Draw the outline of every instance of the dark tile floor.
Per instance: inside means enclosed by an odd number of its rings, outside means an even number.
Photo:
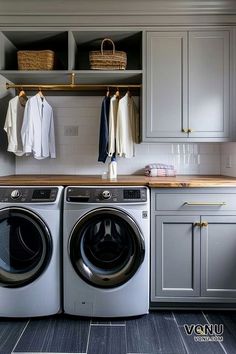
[[[127,319],[101,320],[62,315],[32,319],[0,319],[0,354],[19,353],[77,353],[100,354],[124,354],[129,353],[152,354],[181,354],[188,353],[201,354],[236,353],[236,312],[208,311],[153,311],[148,315]],[[184,326],[194,324],[198,325],[213,324],[223,324],[222,341],[215,341],[217,334],[207,335],[187,334]]]

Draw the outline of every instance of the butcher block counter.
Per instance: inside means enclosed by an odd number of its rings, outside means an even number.
[[[73,185],[103,185],[126,186],[148,186],[154,188],[175,188],[200,187],[198,188],[207,187],[236,187],[236,178],[232,177],[221,176],[211,175],[213,176],[187,175],[179,175],[176,177],[147,177],[139,175],[121,175],[114,181],[107,179],[102,179],[101,176],[92,175],[86,176],[88,175],[10,175],[0,177],[0,186],[12,186],[29,185],[27,186],[36,185],[43,186],[60,185],[64,186]]]

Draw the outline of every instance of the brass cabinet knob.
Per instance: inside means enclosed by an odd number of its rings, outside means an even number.
[[[188,130],[190,129],[184,128],[183,127],[182,132],[187,133],[188,133]]]
[[[201,223],[202,225],[200,226],[204,227],[207,227],[208,226],[208,222],[203,222]]]
[[[193,131],[194,130],[189,128],[188,131],[188,133],[192,133]]]

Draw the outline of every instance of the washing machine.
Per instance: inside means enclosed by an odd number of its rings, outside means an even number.
[[[24,317],[41,316],[54,314],[59,312],[61,308],[61,270],[60,266],[61,260],[60,253],[61,219],[62,199],[63,187],[58,186],[48,187],[39,187],[16,186],[14,187],[0,187],[0,316],[7,317]]]
[[[145,187],[101,187],[97,186],[91,187],[84,187],[68,186],[65,191],[64,203],[63,230],[64,308],[65,313],[69,314],[96,317],[118,317],[142,315],[148,313],[149,305],[149,251],[150,229],[149,190]]]

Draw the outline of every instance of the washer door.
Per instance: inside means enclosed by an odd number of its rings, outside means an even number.
[[[27,209],[14,207],[0,209],[0,285],[6,287],[20,287],[32,282],[34,280],[41,274],[50,260],[52,252],[52,239],[48,228],[41,218]]]
[[[88,283],[94,286],[104,288],[110,288],[118,286],[128,281],[136,272],[142,263],[144,258],[145,250],[145,245],[143,236],[139,228],[133,219],[127,214],[120,210],[112,208],[98,208],[84,215],[75,225],[71,233],[68,244],[70,257],[73,266],[78,275]]]

